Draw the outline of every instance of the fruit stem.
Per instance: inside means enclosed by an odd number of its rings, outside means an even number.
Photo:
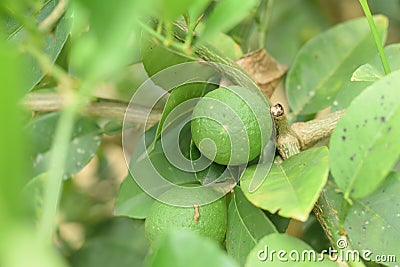
[[[391,73],[391,70],[381,41],[381,39],[378,32],[372,15],[368,4],[367,0],[359,0],[360,3],[363,9],[365,15],[368,22],[377,48],[379,53],[384,70],[386,75]]]
[[[291,128],[289,125],[288,120],[284,112],[284,109],[282,105],[278,103],[271,108],[271,113],[274,119],[275,125],[277,132],[277,148],[279,153],[282,157],[285,160],[294,155],[300,153],[301,146],[300,143],[299,138],[295,132]]]

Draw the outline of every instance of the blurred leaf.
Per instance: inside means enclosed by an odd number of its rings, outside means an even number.
[[[171,22],[178,18],[178,17],[183,15],[193,4],[194,3],[198,2],[200,1],[188,0],[156,0],[154,1],[155,9],[156,13],[157,11],[157,17],[161,17],[163,19]]]
[[[29,210],[28,210],[31,214],[31,219],[32,217],[35,221],[40,218],[42,210],[42,206],[44,201],[44,186],[47,179],[47,173],[43,173],[31,179],[26,185],[23,190],[23,194],[24,199],[29,207]]]
[[[381,262],[385,265],[390,266],[397,266],[400,262],[400,251],[398,246],[400,237],[400,178],[399,174],[391,173],[375,192],[367,197],[354,202],[345,221],[344,228],[347,230],[349,239],[355,249],[361,251],[370,250],[373,254],[369,256],[373,260],[376,255],[393,255],[397,258],[397,262]]]
[[[226,255],[224,251],[215,243],[210,240],[200,236],[192,232],[185,231],[179,230],[181,231],[173,231],[166,235],[160,243],[159,247],[154,251],[146,266],[159,267],[186,267],[190,265],[192,267],[202,267],[206,266],[219,267],[237,267],[236,263]]]
[[[303,232],[301,239],[312,247],[318,252],[320,252],[326,249],[330,246],[330,244],[329,240],[320,223],[315,216],[311,215],[308,220],[304,223]]]
[[[314,266],[334,266],[339,267],[338,263],[333,262],[326,258],[322,260],[320,255],[316,252],[308,245],[299,239],[285,234],[274,233],[266,236],[260,240],[256,246],[252,249],[247,258],[245,267],[272,266],[299,266],[303,267]],[[287,252],[283,255],[279,252],[281,251]],[[281,257],[286,260],[280,260]],[[272,253],[273,250],[276,253]]]
[[[258,5],[259,0],[249,0],[245,1],[239,0],[224,0],[217,3],[207,18],[205,28],[200,39],[204,41],[212,39],[217,34],[225,32],[229,30],[247,16],[250,10]]]
[[[388,174],[400,156],[400,144],[397,139],[400,134],[400,103],[396,100],[400,98],[400,71],[396,71],[375,83],[370,86],[357,97],[352,103],[344,116],[339,122],[331,137],[330,144],[330,165],[332,174],[337,185],[344,193],[346,197],[360,198],[366,196],[374,191]]]
[[[202,13],[204,13],[207,6],[213,0],[194,0],[196,1],[192,1],[192,5],[190,7],[188,12],[189,12],[190,23],[193,24],[195,23]]]
[[[144,10],[148,9],[153,3],[153,1],[135,1],[125,0],[114,2],[104,1],[78,0],[72,2],[71,11],[74,15],[73,37],[71,51],[71,68],[74,73],[89,83],[98,83],[112,76],[137,57],[135,47],[138,47],[140,35],[138,21],[139,16],[146,16]]]
[[[64,15],[60,20],[54,30],[53,33],[44,35],[43,44],[42,42],[41,48],[42,52],[54,63],[59,55],[63,47],[66,42],[70,32],[70,27],[71,19],[69,15]],[[40,66],[36,60],[28,54],[24,54],[25,59],[28,66],[25,70],[29,70],[29,76],[27,72],[23,77],[30,82],[26,82],[29,84],[28,91],[32,90],[35,85],[43,78],[45,74],[41,70]],[[22,27],[17,27],[10,35],[8,39],[12,44],[17,45],[23,45],[23,43],[27,41],[28,36],[28,32]],[[50,0],[52,1],[47,1],[40,12],[37,16],[38,23],[46,18],[54,8],[58,2],[55,0]]]
[[[286,83],[287,87],[287,96],[291,107],[294,113],[303,115],[317,112],[331,104],[339,89],[349,82],[351,75],[358,66],[368,61],[372,56],[376,54],[376,47],[367,22],[365,18],[361,18],[340,24],[328,30],[305,44],[299,52],[296,57],[292,67],[289,71]],[[382,16],[375,16],[375,22],[383,44],[386,37],[386,32],[388,24],[387,18]]]
[[[228,222],[226,238],[226,247],[228,254],[236,260],[242,267],[246,260],[248,254],[261,238],[268,234],[276,233],[277,231],[272,223],[259,208],[257,208],[248,201],[240,189],[236,187],[235,192],[229,206],[228,213]]]
[[[140,139],[130,161],[130,167],[127,176],[121,185],[117,195],[114,207],[114,215],[119,216],[127,216],[132,218],[141,219],[146,218],[149,209],[155,200],[151,197],[144,191],[140,188],[131,174],[131,169],[135,164],[139,157],[148,147],[154,141],[157,125],[155,125],[148,130]]]
[[[343,85],[343,86],[337,94],[334,101],[332,105],[331,112],[333,112],[344,109],[349,107],[353,100],[363,91],[374,82],[350,82]]]
[[[121,185],[115,202],[114,209],[114,216],[126,216],[137,219],[145,219],[152,205],[155,200],[151,197],[139,187],[133,177],[129,173]]]
[[[291,157],[280,165],[273,165],[269,173],[261,187],[251,194],[247,189],[255,171],[255,166],[251,166],[247,168],[241,180],[241,188],[248,200],[256,206],[273,213],[277,212],[281,216],[293,218],[302,221],[306,221],[322,189],[326,182],[328,173],[328,151],[326,147],[322,147],[304,151],[296,155]]]
[[[127,218],[114,218],[105,225],[89,239],[85,243],[82,248],[73,254],[70,259],[71,265],[77,267],[102,267],[115,266],[122,267],[143,266],[143,262],[148,249],[148,244],[144,232],[144,222],[137,220],[133,221]]]
[[[334,99],[331,111],[335,111],[343,109],[348,107],[355,98],[365,89],[374,82],[384,77],[385,75],[379,55],[374,56],[368,63],[361,66],[353,73],[352,80],[354,82],[347,83],[342,87]],[[392,71],[400,69],[400,44],[394,44],[385,47],[385,53],[388,58],[389,64]]]
[[[380,57],[377,54],[372,60],[356,69],[352,76],[352,81],[369,81],[373,82],[383,78],[386,75],[384,71]],[[393,44],[384,48],[385,53],[392,72],[400,69],[400,44]]]
[[[269,53],[275,57],[281,64],[291,65],[297,53],[303,44],[320,33],[329,26],[329,20],[318,7],[315,1],[301,0],[280,0],[274,2],[273,8],[268,29],[266,43],[265,45]],[[296,28],[292,26],[296,24]]]
[[[40,242],[35,227],[29,223],[30,215],[25,213],[25,208],[30,205],[24,201],[21,192],[28,173],[28,167],[26,163],[27,153],[31,144],[25,139],[22,123],[22,113],[20,107],[20,102],[26,87],[26,83],[25,79],[21,79],[22,73],[25,69],[26,65],[18,54],[17,48],[12,46],[0,38],[0,81],[3,87],[0,91],[0,98],[3,100],[0,106],[0,124],[2,128],[0,135],[0,237],[0,265],[10,267],[30,266],[35,267],[43,266],[64,267],[66,265],[60,256],[49,243]]]
[[[65,179],[70,177],[81,170],[95,155],[99,147],[101,140],[101,133],[100,129],[94,121],[85,117],[81,117],[75,123],[71,139],[69,143],[69,150],[66,165],[66,172],[63,177]],[[50,159],[51,151],[50,151],[60,113],[50,113],[34,119],[28,124],[26,130],[30,138],[32,145],[32,150],[30,156],[33,168],[31,173],[32,177],[47,171],[47,165]]]

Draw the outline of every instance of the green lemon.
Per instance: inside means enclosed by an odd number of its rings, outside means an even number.
[[[154,247],[163,235],[172,230],[179,230],[183,229],[192,231],[216,241],[222,243],[225,237],[227,222],[227,209],[224,197],[204,205],[197,205],[207,200],[217,198],[216,192],[209,188],[204,187],[199,190],[194,192],[175,188],[168,191],[163,194],[159,197],[168,203],[168,200],[175,203],[177,199],[187,203],[193,203],[193,206],[185,207],[174,206],[158,201],[154,202],[145,221],[145,232],[146,236],[149,241],[151,246]]]
[[[237,165],[244,164],[254,159],[259,156],[263,148],[269,141],[272,131],[272,119],[269,110],[269,106],[262,97],[245,88],[237,86],[230,86],[232,87],[219,88],[210,92],[200,99],[194,109],[192,117],[191,126],[192,137],[194,142],[204,156],[222,165]]]

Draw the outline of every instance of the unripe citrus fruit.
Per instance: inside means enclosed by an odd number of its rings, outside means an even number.
[[[205,95],[196,105],[193,112],[191,124],[192,139],[204,156],[222,165],[237,165],[244,164],[256,158],[261,152],[263,148],[269,141],[272,131],[272,121],[268,105],[262,97],[245,88],[237,86],[231,86],[214,90]]]
[[[193,206],[187,207],[174,206],[158,201],[154,202],[145,221],[145,234],[153,248],[159,239],[169,231],[174,230],[179,230],[184,229],[192,231],[216,241],[220,243],[224,240],[227,223],[227,209],[224,197],[204,205],[198,205],[206,200],[216,198],[217,194],[210,188],[203,187],[201,190],[193,192],[178,188],[174,188],[166,192],[160,197],[163,201],[176,203],[176,200],[182,200],[183,203],[193,203]]]

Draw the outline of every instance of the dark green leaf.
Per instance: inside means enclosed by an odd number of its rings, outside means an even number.
[[[63,47],[68,37],[70,32],[70,28],[71,20],[69,16],[65,15],[60,20],[55,28],[53,33],[46,34],[41,48],[44,54],[46,54],[53,63],[55,62]],[[26,64],[30,65],[28,66],[29,73],[24,74],[24,79],[29,79],[29,91],[42,79],[45,74],[42,71],[38,62],[34,58],[27,54],[24,54]],[[10,42],[17,45],[22,43],[27,40],[28,34],[23,27],[17,27],[13,33],[8,38]],[[56,0],[52,0],[45,3],[45,4],[40,12],[37,17],[38,22],[40,22],[46,18],[54,8],[58,2]]]
[[[266,236],[260,240],[256,246],[252,249],[247,258],[245,267],[272,266],[297,266],[301,267],[316,266],[316,267],[323,266],[339,266],[338,263],[333,262],[326,258],[323,258],[308,245],[299,239],[288,235],[275,233]],[[283,255],[279,252],[282,250],[285,252]],[[279,256],[284,259],[283,260],[279,260]]]
[[[201,153],[193,141],[194,140],[191,140],[190,145],[190,158],[192,162],[193,165],[193,169],[196,170],[198,165],[201,164],[210,164],[208,167],[203,170],[197,171],[195,173],[197,180],[199,180],[203,185],[206,184],[210,183],[220,178],[222,178],[221,175],[226,171],[227,167],[228,166],[221,165],[214,162],[210,162],[210,160],[201,155]],[[200,161],[200,157],[205,160],[204,161]]]
[[[272,223],[259,208],[257,208],[248,201],[240,189],[236,187],[235,192],[229,206],[228,213],[228,222],[226,238],[226,248],[229,255],[238,261],[241,266],[243,266],[246,260],[248,254],[261,238],[268,234],[276,233],[277,231]]]
[[[273,165],[262,186],[253,193],[248,192],[248,187],[255,171],[255,166],[251,166],[247,168],[241,180],[241,188],[248,200],[256,206],[266,210],[272,213],[278,212],[280,216],[293,218],[302,221],[306,221],[321,191],[327,180],[328,172],[328,151],[326,147],[321,147],[301,152],[301,153],[291,157],[280,165]]]
[[[392,172],[376,191],[367,197],[354,202],[345,221],[344,228],[347,230],[349,239],[355,249],[362,251],[369,250],[374,254],[370,255],[370,260],[374,260],[376,255],[393,255],[397,258],[397,262],[381,262],[385,265],[390,266],[397,266],[400,262],[400,251],[398,246],[400,238],[400,175]]]
[[[361,18],[340,24],[328,30],[305,44],[299,52],[296,57],[292,67],[289,71],[287,79],[287,94],[290,105],[295,114],[312,114],[330,105],[339,89],[350,80],[351,75],[358,66],[367,62],[372,56],[376,54],[376,47],[367,22],[365,18]],[[387,18],[382,16],[376,16],[375,21],[383,44],[386,37],[386,32],[388,24]]]
[[[78,251],[74,253],[70,259],[72,266],[81,267],[98,267],[105,266],[131,267],[133,266],[138,267],[143,266],[143,262],[148,249],[148,244],[144,232],[144,225],[143,221],[135,220],[133,221],[127,218],[115,218],[106,224],[92,237],[90,237]]]
[[[182,231],[177,232],[175,231],[166,235],[160,243],[159,247],[154,252],[149,261],[147,266],[156,267],[185,267],[189,266],[194,267],[202,267],[206,266],[219,267],[237,267],[236,263],[226,255],[224,251],[215,243],[210,240],[200,236],[192,232]]]
[[[84,117],[80,117],[75,123],[69,146],[69,150],[66,165],[66,172],[63,177],[65,179],[70,177],[81,170],[95,155],[99,147],[101,140],[101,131],[94,121]],[[31,141],[32,147],[30,157],[32,161],[33,167],[31,175],[32,177],[47,171],[47,165],[50,159],[51,154],[50,151],[56,128],[59,117],[59,113],[52,113],[33,119],[27,126],[27,131]]]
[[[352,103],[344,116],[339,122],[330,140],[330,165],[333,176],[337,185],[344,193],[346,197],[362,198],[366,196],[374,191],[388,174],[400,156],[400,144],[397,137],[400,136],[400,102],[396,100],[400,98],[400,71],[396,71],[385,78],[373,84],[360,94]]]

